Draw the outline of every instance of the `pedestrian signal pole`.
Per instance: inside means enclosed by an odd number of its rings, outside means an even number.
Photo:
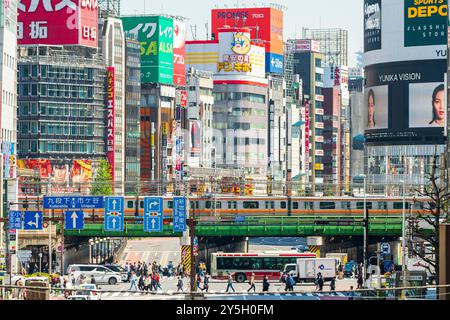
[[[195,219],[187,219],[187,223],[189,228],[190,244],[191,248],[190,253],[191,261],[190,276],[190,283],[191,293],[197,292],[196,291],[196,278],[195,280],[196,275],[196,271],[195,269],[196,265],[194,251],[195,228],[196,223]]]

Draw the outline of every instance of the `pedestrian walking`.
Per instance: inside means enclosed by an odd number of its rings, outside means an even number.
[[[357,284],[357,289],[362,289],[363,287],[363,276],[362,272],[358,275]]]
[[[139,290],[138,289],[136,282],[137,282],[137,277],[135,272],[133,270],[131,277],[131,281],[130,286],[128,290],[131,291],[131,290],[134,285],[135,291]]]
[[[226,291],[227,293],[230,288],[234,291],[232,292],[235,292],[235,290],[233,286],[233,280],[231,274],[228,274],[227,287]]]
[[[268,280],[268,276],[266,276],[268,275],[264,276],[263,283],[263,292],[268,292],[269,290],[270,284]]]
[[[160,284],[160,278],[161,280],[160,275],[159,273],[156,273],[155,282],[156,280],[156,287],[157,287],[162,290],[162,288]]]
[[[332,278],[330,284],[330,289],[331,291],[335,291],[336,289],[336,279],[334,278]]]
[[[294,290],[295,282],[292,272],[287,279],[288,285],[288,289],[289,291],[293,291]]]
[[[151,278],[151,288],[152,292],[153,290],[157,291],[156,278],[156,273],[152,273]]]
[[[177,285],[177,292],[181,291],[182,292],[183,292],[183,288],[184,284],[183,283],[183,279],[181,275],[178,276]]]
[[[205,271],[204,282],[204,286],[202,290],[203,291],[204,291],[208,292],[209,288],[209,276]]]
[[[145,289],[144,278],[145,276],[143,274],[139,277],[138,286],[139,290],[143,291]]]
[[[253,292],[256,292],[255,279],[255,275],[253,272],[250,278],[249,283],[250,286],[247,292],[250,292],[253,288]]]
[[[196,277],[197,288],[201,290],[202,275],[198,274]]]
[[[354,300],[355,295],[354,288],[353,286],[350,286],[350,292],[348,292],[348,296],[349,298],[347,299],[351,300]]]
[[[320,292],[324,291],[323,290],[324,281],[321,273],[319,272],[317,276],[317,283],[318,291]]]
[[[146,275],[144,281],[144,289],[148,294],[148,291],[152,291],[151,288],[151,277],[148,275]]]

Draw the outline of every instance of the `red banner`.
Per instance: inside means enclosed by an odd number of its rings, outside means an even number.
[[[174,85],[179,86],[183,86],[186,84],[185,73],[185,50],[186,32],[186,28],[185,23],[178,21],[174,20],[174,46],[173,50],[174,54],[173,69],[174,67],[173,75],[173,79]]]
[[[81,45],[93,47],[97,47],[98,9],[98,0],[21,0],[18,4],[18,45],[35,45],[39,44],[48,45]]]
[[[115,120],[115,68],[113,67],[107,67],[107,93],[108,97],[107,102],[107,158],[109,163],[111,167],[111,174],[114,182],[114,169],[115,161],[114,163],[115,145],[115,134],[114,136]]]

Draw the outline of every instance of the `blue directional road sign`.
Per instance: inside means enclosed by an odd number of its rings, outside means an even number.
[[[42,211],[25,211],[24,214],[24,230],[42,230],[43,228],[43,215]]]
[[[173,200],[173,228],[174,232],[182,232],[186,231],[186,198],[184,197],[174,197]]]
[[[23,223],[22,216],[22,212],[18,211],[9,211],[8,216],[9,229],[12,230],[22,230],[22,221]]]
[[[163,199],[160,197],[145,197],[144,200],[144,232],[163,232]]]
[[[82,211],[66,211],[65,214],[65,229],[68,230],[80,230],[84,229],[84,212]]]
[[[124,231],[124,197],[105,197],[105,208],[104,227],[105,231]]]
[[[103,197],[99,196],[85,196],[81,197],[65,196],[44,196],[43,201],[43,205],[44,209],[98,209],[103,208]]]

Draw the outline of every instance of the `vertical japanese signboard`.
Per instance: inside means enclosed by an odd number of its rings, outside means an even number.
[[[18,45],[35,45],[39,44],[48,45],[80,45],[92,47],[97,47],[98,9],[98,0],[21,0],[18,4]]]
[[[310,111],[310,105],[309,100],[306,100],[305,105],[305,153],[304,151],[305,157],[305,164],[306,174],[309,170],[309,138],[310,124],[309,120],[310,116],[309,117]]]
[[[134,36],[141,43],[141,83],[154,83],[173,84],[174,80],[174,25],[173,20],[165,17],[153,16],[133,16],[129,17],[122,17],[124,31],[129,34]]]
[[[186,231],[186,198],[184,197],[174,197],[173,200],[173,231],[176,232],[182,232]]]
[[[173,29],[174,34],[173,38],[174,42],[173,55],[173,84],[177,86],[183,86],[186,84],[185,73],[185,50],[186,30],[185,23],[175,20],[174,19],[173,24],[174,28]]]
[[[114,179],[114,161],[115,141],[114,137],[115,119],[115,67],[108,67],[107,70],[107,157],[108,161],[111,166],[111,172],[113,181]]]

